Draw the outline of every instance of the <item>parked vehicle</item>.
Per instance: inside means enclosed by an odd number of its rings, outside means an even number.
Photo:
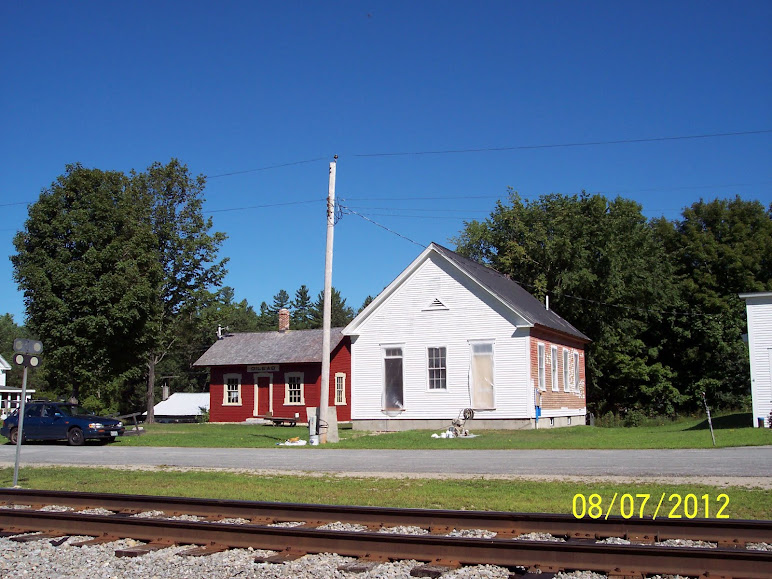
[[[98,416],[78,405],[60,402],[42,401],[31,401],[26,403],[23,425],[23,441],[36,440],[65,440],[72,446],[82,446],[87,439],[98,439],[106,443],[113,441],[124,434],[125,429],[121,421],[111,418]],[[3,423],[0,434],[9,439],[12,444],[16,444],[18,435],[18,408]]]

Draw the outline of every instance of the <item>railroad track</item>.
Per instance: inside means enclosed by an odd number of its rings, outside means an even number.
[[[347,569],[356,571],[386,560],[411,559],[427,563],[413,569],[414,576],[440,576],[441,571],[467,565],[488,564],[515,569],[548,572],[567,570],[593,570],[616,576],[641,576],[655,573],[734,578],[772,578],[772,552],[745,549],[747,543],[772,542],[772,521],[753,521],[698,519],[683,521],[611,517],[607,520],[578,519],[563,515],[336,506],[45,491],[0,489],[0,529],[5,537],[37,532],[31,540],[77,535],[95,537],[81,544],[103,543],[129,537],[147,544],[115,552],[120,556],[134,556],[173,545],[191,545],[186,554],[201,555],[233,548],[252,548],[276,552],[260,561],[280,562],[315,553],[334,553],[359,559]],[[684,539],[716,543],[718,548],[672,547],[655,544],[670,539]],[[563,541],[512,540],[528,533],[548,533]],[[486,530],[494,538],[474,538],[448,535],[453,531]],[[393,527],[420,527],[426,534],[399,534],[378,532]],[[361,531],[319,529],[325,525],[339,522],[360,527]],[[612,536],[632,542],[626,545],[598,543]],[[112,514],[83,514],[80,510],[100,508]],[[67,511],[38,510],[51,504],[72,509]],[[164,513],[153,518],[131,516],[156,511]],[[241,519],[245,524],[218,522],[227,519]],[[197,520],[173,520],[183,516]],[[271,526],[293,523],[297,526]]]

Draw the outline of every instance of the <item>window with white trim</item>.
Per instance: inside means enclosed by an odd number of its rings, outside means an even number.
[[[538,366],[538,388],[543,391],[546,390],[546,380],[545,357],[545,346],[542,342],[537,344]]]
[[[558,350],[557,346],[551,346],[551,356],[550,360],[551,368],[551,387],[552,391],[558,391],[559,387],[558,378],[559,380],[558,371]]]
[[[490,410],[495,409],[494,384],[494,363],[493,342],[471,342],[470,384],[472,407],[476,410]]]
[[[403,377],[403,351],[401,346],[383,346],[384,368],[384,409],[392,411],[398,410],[402,410],[404,406]]]
[[[225,374],[224,378],[223,405],[241,405],[241,374],[235,373],[231,374]]]
[[[447,390],[446,347],[431,347],[427,349],[428,357],[428,386],[429,390]]]
[[[285,405],[304,405],[304,377],[303,373],[285,373],[285,380],[286,387],[285,392]]]
[[[562,352],[563,356],[563,383],[565,392],[570,392],[570,373],[569,354],[569,350],[564,347]]]
[[[574,392],[579,392],[580,373],[579,370],[579,353],[574,352],[574,375],[573,388]]]
[[[346,405],[346,392],[345,388],[346,384],[346,373],[335,373],[335,405]]]

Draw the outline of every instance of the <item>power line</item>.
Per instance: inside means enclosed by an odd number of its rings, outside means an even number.
[[[409,208],[387,207],[374,207],[352,206],[346,206],[351,209],[372,210],[404,211],[431,212],[462,213],[467,213],[471,212],[476,213],[489,213],[488,211],[480,210],[454,209],[430,208]]]
[[[342,212],[345,214],[352,214],[357,216],[391,233],[416,245],[420,247],[425,249],[427,245],[417,242],[412,239],[393,230],[351,209],[341,205],[340,207]]]
[[[236,175],[269,170],[279,168],[311,163],[328,159],[328,157],[319,157],[312,159],[303,160],[268,166],[252,169],[235,171],[213,175],[207,175],[206,179],[212,179]]]
[[[321,198],[312,200],[299,201],[259,205],[220,209],[201,211],[204,213],[218,213],[244,210],[251,209],[269,208],[276,207],[294,205],[318,203],[325,201]]]
[[[518,150],[527,150],[557,148],[584,147],[591,146],[673,141],[702,139],[772,133],[772,129],[751,131],[703,134],[646,138],[579,142],[569,143],[513,146],[455,149],[402,152],[386,152],[362,154],[355,154],[354,157],[385,157],[454,154],[480,152],[494,152]]]
[[[421,197],[415,196],[393,197],[347,197],[346,200],[351,201],[390,201],[413,200],[457,200],[480,199],[501,199],[502,195],[468,195],[464,196],[427,196]]]
[[[598,301],[563,293],[558,296],[591,303],[602,306],[619,308],[631,311],[635,311],[653,314],[698,317],[718,317],[722,314],[708,314],[697,312],[686,312],[655,310]],[[344,213],[356,215],[365,220],[393,234],[425,249],[427,246],[421,244],[404,235],[397,232],[345,206],[340,206]],[[519,281],[506,276],[513,281],[524,287],[537,290],[536,286]]]
[[[479,220],[480,218],[461,216],[448,216],[426,215],[394,214],[396,213],[366,213],[362,215],[373,216],[382,216],[398,218],[430,219],[450,220],[459,221],[459,220],[464,221]]]

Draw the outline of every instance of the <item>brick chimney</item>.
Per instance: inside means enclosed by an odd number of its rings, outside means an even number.
[[[288,309],[283,308],[278,311],[279,320],[278,329],[282,332],[289,330],[290,324],[290,313]]]

